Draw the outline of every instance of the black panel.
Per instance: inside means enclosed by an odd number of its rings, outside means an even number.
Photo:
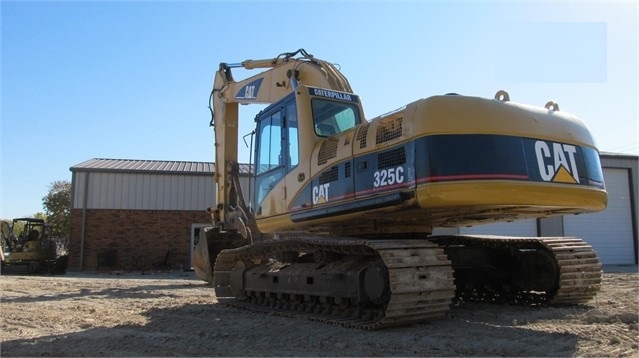
[[[356,157],[351,161],[343,162],[326,170],[318,176],[304,189],[304,193],[296,199],[293,209],[298,211],[292,220],[297,221],[310,220],[324,215],[328,216],[396,204],[404,198],[412,187],[420,183],[472,180],[510,180],[548,182],[591,186],[603,188],[603,177],[598,152],[591,148],[529,138],[495,135],[437,135],[417,139],[385,150]],[[344,169],[340,174],[338,168],[344,162]],[[355,165],[356,171],[351,174],[351,165]]]
[[[331,182],[338,180],[339,176],[339,172],[337,164],[336,166],[332,166],[329,170],[324,171],[319,177],[319,184],[323,184]]]
[[[528,175],[522,145],[520,138],[513,137],[486,135],[443,135],[420,138],[416,153],[417,161],[417,175],[420,180],[430,181],[476,179],[505,178],[526,180]]]
[[[421,138],[415,142],[416,173],[418,182],[432,182],[456,180],[489,180],[493,179],[556,182],[599,186],[604,181],[597,153],[594,149],[563,143],[528,138],[494,135],[440,135]]]
[[[291,219],[293,222],[297,222],[328,217],[367,210],[400,204],[411,197],[414,193],[394,193],[389,195],[375,196],[370,198],[342,203],[337,205],[331,205],[305,211],[297,212],[291,214]]]
[[[406,158],[405,149],[402,145],[402,147],[380,153],[378,156],[378,169],[393,167],[400,165],[406,164]]]

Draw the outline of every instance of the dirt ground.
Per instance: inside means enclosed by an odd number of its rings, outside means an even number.
[[[452,307],[448,317],[426,323],[377,331],[363,331],[239,310],[217,302],[213,290],[190,273],[178,272],[142,275],[138,273],[114,274],[69,273],[63,276],[0,276],[0,330],[0,356],[598,356],[639,356],[638,310],[639,306],[639,275],[635,266],[625,273],[605,273],[602,291],[587,305],[555,307],[525,307],[502,304],[466,303]]]

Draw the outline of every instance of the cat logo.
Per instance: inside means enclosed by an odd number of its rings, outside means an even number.
[[[235,100],[241,101],[244,100],[256,100],[258,95],[258,94],[263,78],[259,78],[251,82],[240,88],[235,96]]]
[[[314,186],[312,189],[312,198],[313,204],[319,204],[324,203],[328,201],[328,191],[330,184],[331,183],[326,183],[318,186]]]
[[[535,146],[535,150],[538,167],[542,180],[550,182],[571,183],[579,183],[579,179],[575,155],[577,151],[576,147],[572,145],[556,143],[549,143],[542,141],[536,141]]]

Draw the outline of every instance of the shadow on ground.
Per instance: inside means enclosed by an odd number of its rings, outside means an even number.
[[[143,325],[126,325],[94,328],[78,332],[2,342],[2,356],[263,356],[573,356],[579,339],[571,334],[541,332],[505,322],[497,312],[518,310],[517,307],[501,306],[491,309],[493,317],[487,314],[473,315],[474,310],[486,307],[470,305],[453,308],[450,317],[423,324],[376,331],[361,331],[306,321],[259,314],[233,309],[221,304],[189,304],[173,308],[151,309],[146,312],[148,322]]]

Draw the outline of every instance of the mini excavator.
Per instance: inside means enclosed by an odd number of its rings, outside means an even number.
[[[533,304],[574,304],[588,301],[599,291],[602,264],[589,244],[574,237],[524,237],[433,235],[433,228],[459,227],[600,211],[606,207],[607,199],[598,151],[592,136],[581,119],[560,111],[557,103],[550,101],[543,108],[512,102],[504,90],[489,98],[448,94],[419,99],[387,114],[366,121],[360,99],[336,66],[300,50],[270,59],[219,64],[210,98],[215,136],[215,174],[217,204],[209,210],[213,225],[202,230],[193,256],[196,275],[214,286],[216,296],[238,307],[369,330],[409,324],[444,316],[455,299],[507,300]],[[247,196],[240,185],[238,157],[238,105],[255,103],[269,104],[256,117],[254,160]],[[231,69],[266,69],[256,75],[236,82]]]
[[[57,274],[66,273],[68,255],[59,255],[57,242],[51,236],[52,226],[46,223],[43,219],[33,218],[17,218],[10,221],[0,220],[0,260],[2,273],[21,273],[36,274],[40,273]]]

